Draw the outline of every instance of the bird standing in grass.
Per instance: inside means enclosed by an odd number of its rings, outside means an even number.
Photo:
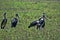
[[[7,23],[6,13],[3,14],[3,19],[1,23],[1,29],[4,29]]]
[[[18,18],[19,18],[18,14],[14,15],[17,17],[12,18],[11,23],[11,27],[16,27],[16,26],[18,22]]]
[[[44,28],[45,24],[45,20],[46,16],[45,18],[45,13],[43,13],[39,20],[38,22],[37,20],[37,29],[41,29]]]
[[[29,28],[33,26],[37,26],[37,30],[38,29],[44,28],[45,24],[45,13],[43,13],[42,17],[38,18],[40,19],[36,21],[34,21],[31,23],[30,24],[28,27]]]

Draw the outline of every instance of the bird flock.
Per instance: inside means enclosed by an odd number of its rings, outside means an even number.
[[[42,13],[42,16],[37,20],[30,23],[28,27],[29,28],[36,26],[37,26],[37,29],[41,29],[44,28],[45,24],[45,13]],[[15,18],[14,16],[11,20],[11,27],[16,27],[16,26],[18,22],[19,15],[17,14],[15,14]],[[6,15],[6,11],[3,15],[3,18],[1,24],[1,29],[4,29],[6,26],[8,19],[7,21]]]

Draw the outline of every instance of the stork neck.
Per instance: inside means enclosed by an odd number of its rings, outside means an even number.
[[[6,16],[2,17],[5,19],[6,19]]]

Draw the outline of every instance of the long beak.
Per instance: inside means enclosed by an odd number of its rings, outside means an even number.
[[[19,21],[20,23],[20,18],[21,17],[17,16]]]
[[[19,16],[16,17],[21,18]]]
[[[19,15],[18,18],[20,18]]]

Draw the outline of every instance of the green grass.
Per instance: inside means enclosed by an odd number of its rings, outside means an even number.
[[[1,30],[3,29],[0,29],[0,40],[60,40],[60,3],[58,2],[23,2],[15,0],[16,1],[8,0],[10,1],[5,0],[1,0],[0,3],[0,25],[3,17],[3,13],[6,12],[7,14],[8,23],[7,24],[5,28],[6,29]],[[50,19],[47,20],[46,18],[46,24],[44,30],[37,30],[36,27],[31,27],[33,28],[28,29],[29,24],[33,21],[39,19],[39,17],[43,14],[41,13],[45,12],[47,17]],[[11,20],[10,22],[11,18],[17,13],[20,15],[20,19],[18,20],[20,20],[17,25],[16,28],[11,28],[10,24]]]

